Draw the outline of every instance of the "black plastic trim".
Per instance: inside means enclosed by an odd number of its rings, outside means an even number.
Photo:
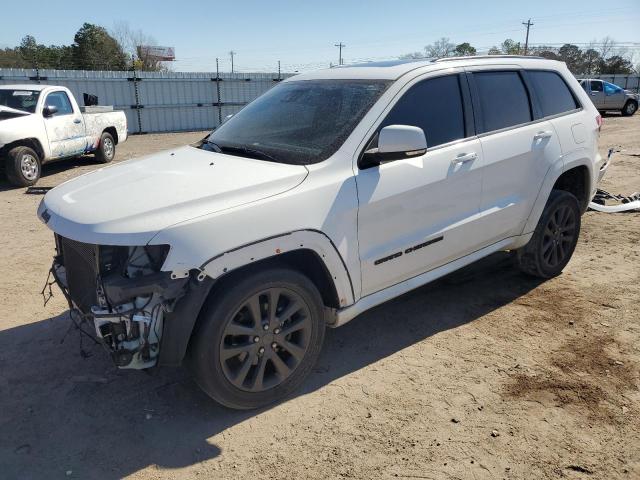
[[[211,277],[206,277],[201,283],[193,278],[189,279],[186,293],[176,303],[172,311],[164,314],[163,331],[158,362],[158,366],[180,366],[185,356],[192,333],[201,310],[215,282]]]
[[[257,244],[276,238],[288,236],[298,232],[304,232],[306,231],[321,234],[328,240],[335,251],[343,266],[348,278],[352,295],[355,301],[355,292],[353,288],[353,282],[348,268],[342,256],[331,238],[321,231],[316,229],[302,229],[288,232],[267,237],[241,245],[210,258],[203,263],[200,268],[201,271],[205,269],[206,265],[215,260],[229,253]],[[265,258],[271,258],[270,256]],[[278,256],[275,255],[271,257]],[[232,272],[230,271],[226,273]]]

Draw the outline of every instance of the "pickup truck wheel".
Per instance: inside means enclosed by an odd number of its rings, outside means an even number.
[[[283,399],[301,384],[315,364],[320,353],[325,329],[322,298],[314,284],[305,276],[295,271],[282,268],[273,268],[229,282],[214,295],[202,312],[198,328],[191,340],[190,360],[196,381],[207,394],[220,403],[230,408],[241,409],[259,408]]]
[[[101,163],[109,163],[114,159],[116,150],[115,142],[112,136],[107,132],[103,132],[100,141],[98,148],[95,153],[95,158]]]
[[[625,116],[631,116],[636,112],[638,108],[638,104],[632,100],[628,100],[623,109],[622,110],[622,115]]]
[[[37,182],[41,175],[41,161],[37,153],[31,148],[24,146],[18,146],[9,151],[6,160],[6,175],[9,182],[14,185],[20,187],[24,187],[33,185]]]
[[[551,194],[532,237],[528,244],[516,251],[516,259],[521,270],[525,273],[543,278],[551,278],[560,274],[569,261],[575,249],[579,234],[581,223],[580,209],[578,201],[575,196],[565,191],[553,190]]]

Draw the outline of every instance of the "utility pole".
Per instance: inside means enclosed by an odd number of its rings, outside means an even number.
[[[342,48],[346,47],[346,45],[341,42],[340,43],[333,45],[339,48],[339,61],[338,65],[343,65],[342,52]]]
[[[531,23],[531,19],[528,19],[527,23],[523,22],[521,23],[526,26],[526,37],[524,49],[524,55],[527,55],[528,50],[528,46],[529,34],[530,27],[534,25],[535,24]]]
[[[236,53],[235,51],[231,50],[229,53],[231,60],[231,73],[234,73],[234,57]]]

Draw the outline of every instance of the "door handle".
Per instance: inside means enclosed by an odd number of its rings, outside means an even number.
[[[550,131],[541,131],[534,135],[534,140],[539,140],[549,138],[552,136],[552,132]]]
[[[593,92],[592,91],[591,96],[595,96],[596,94],[597,93]]]
[[[477,153],[473,152],[469,152],[471,153],[462,153],[456,156],[452,161],[453,164],[461,164],[472,161],[476,159],[477,159]]]
[[[78,124],[82,123],[81,122],[81,119],[77,118],[73,120],[73,123]]]

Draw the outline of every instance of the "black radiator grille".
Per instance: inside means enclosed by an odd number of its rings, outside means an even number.
[[[97,304],[96,283],[98,272],[98,249],[97,245],[82,243],[59,236],[57,238],[61,251],[62,261],[65,268],[69,294],[72,299],[81,310],[85,313],[91,313],[91,307]]]

